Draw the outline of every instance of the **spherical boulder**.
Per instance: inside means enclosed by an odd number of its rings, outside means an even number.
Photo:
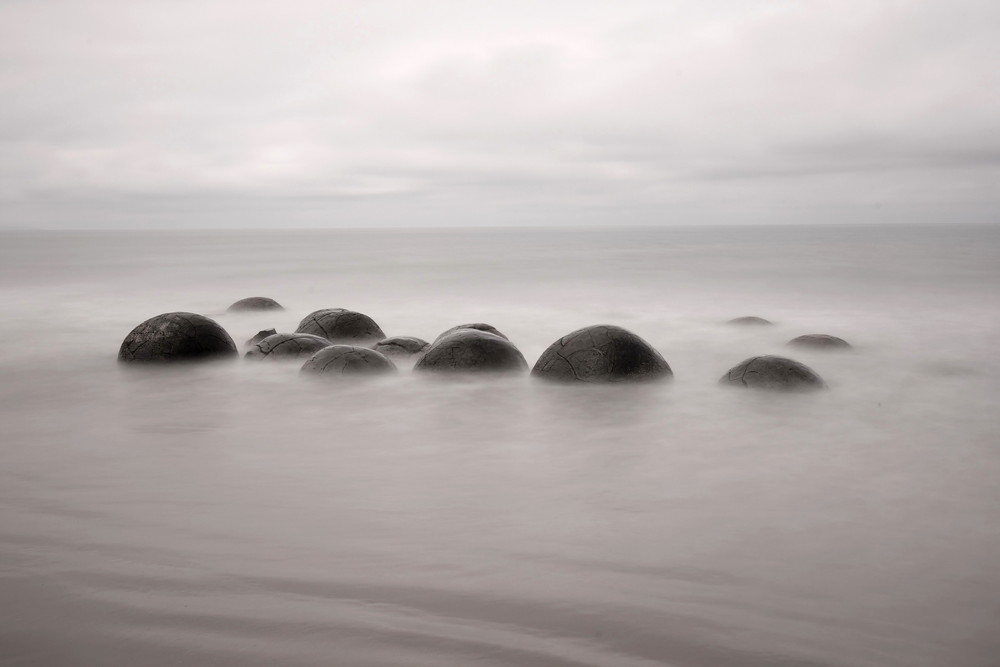
[[[744,326],[751,326],[772,325],[772,322],[763,318],[755,316],[746,316],[742,317],[738,317],[728,321],[728,324]]]
[[[348,344],[367,345],[382,340],[386,337],[381,328],[368,316],[361,313],[340,308],[318,310],[309,314],[299,323],[296,333],[307,333],[323,337],[336,344]]]
[[[331,345],[313,354],[302,367],[300,372],[306,375],[327,376],[332,377],[344,375],[378,375],[396,372],[396,366],[387,358],[381,354],[365,347],[346,345]]]
[[[400,336],[387,338],[373,345],[372,349],[388,357],[400,359],[409,358],[422,352],[428,348],[430,344],[421,338]]]
[[[119,350],[118,361],[124,363],[171,363],[232,358],[238,356],[236,345],[224,328],[214,321],[204,316],[186,312],[173,312],[159,315],[142,322],[126,336]]]
[[[311,356],[320,350],[331,345],[330,340],[309,334],[293,333],[278,333],[269,336],[258,342],[246,353],[245,358],[253,360],[262,360],[266,359],[293,360]]]
[[[665,359],[643,339],[628,330],[612,325],[594,325],[577,330],[557,340],[545,350],[532,369],[532,375],[547,380],[563,382],[611,383],[640,381],[672,378],[673,373]]]
[[[245,343],[245,346],[249,347],[255,345],[267,337],[273,335],[277,333],[276,329],[271,328],[273,329],[261,330]]]
[[[285,310],[281,305],[272,299],[265,297],[249,297],[238,301],[229,306],[227,312],[269,311],[278,310]]]
[[[424,353],[415,365],[414,370],[419,371],[443,373],[503,373],[524,372],[529,368],[521,352],[505,338],[479,330],[471,329],[460,329],[434,342]]]
[[[776,356],[760,356],[747,359],[731,369],[719,380],[720,384],[747,388],[791,391],[825,389],[827,384],[813,370],[801,363],[787,358]]]
[[[495,335],[508,341],[508,337],[491,325],[484,323],[470,323],[453,327],[440,334],[435,340],[435,342],[458,331],[465,330],[475,330]]]
[[[799,347],[818,349],[846,349],[851,348],[851,345],[843,339],[835,336],[823,334],[807,334],[795,338],[789,341],[787,345]]]

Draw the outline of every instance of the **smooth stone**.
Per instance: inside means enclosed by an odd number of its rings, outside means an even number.
[[[415,371],[447,373],[499,373],[524,372],[529,368],[521,352],[509,341],[496,335],[481,330],[469,329],[460,329],[436,341],[423,354],[414,367]]]
[[[470,323],[453,327],[440,334],[435,340],[435,342],[458,331],[465,330],[474,330],[492,334],[509,341],[508,337],[491,325],[484,323]]]
[[[385,339],[385,334],[373,319],[366,315],[361,313],[341,308],[317,310],[303,318],[296,329],[296,333],[307,333],[319,336],[337,344],[350,344],[367,345]]]
[[[593,325],[575,331],[557,340],[544,351],[532,369],[532,375],[547,380],[563,382],[611,383],[641,381],[673,378],[672,370],[661,354],[639,336],[621,327],[610,325]]]
[[[320,350],[331,345],[330,341],[322,337],[300,333],[277,333],[264,338],[245,354],[245,358],[253,360],[273,359],[292,360],[311,356]]]
[[[273,329],[261,330],[245,343],[245,346],[249,347],[258,343],[267,337],[273,335],[277,333],[276,329],[271,328]]]
[[[802,347],[826,349],[847,348],[851,348],[851,345],[845,340],[835,336],[823,334],[807,334],[795,338],[789,341],[787,345]]]
[[[229,306],[227,312],[265,311],[278,310],[284,310],[284,307],[272,299],[265,297],[249,297],[238,301]]]
[[[749,358],[729,370],[720,380],[720,384],[757,389],[780,390],[789,391],[822,389],[828,387],[822,378],[811,369],[798,361],[782,357],[769,355]]]
[[[352,375],[377,375],[396,372],[397,368],[392,361],[380,353],[365,347],[348,345],[331,345],[317,352],[310,357],[301,368],[301,374],[325,376]]]
[[[739,317],[728,321],[728,324],[737,325],[772,325],[772,322],[763,318],[755,316],[745,316],[743,317]]]
[[[224,328],[216,322],[202,315],[185,312],[173,312],[159,315],[142,322],[127,335],[120,348],[117,361],[124,363],[171,363],[229,358],[238,356],[236,345]]]
[[[431,345],[427,341],[414,337],[399,336],[385,339],[375,344],[372,349],[383,354],[388,357],[403,358],[407,358],[420,353],[427,349]]]

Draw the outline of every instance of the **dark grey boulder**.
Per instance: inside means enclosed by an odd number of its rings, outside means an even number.
[[[509,341],[496,335],[475,329],[459,329],[448,335],[435,341],[424,353],[414,367],[414,371],[421,371],[443,373],[501,373],[524,372],[529,368],[521,352]]]
[[[470,323],[453,327],[440,334],[435,340],[435,342],[458,331],[465,330],[475,330],[495,335],[508,341],[508,337],[491,325],[484,323]]]
[[[300,372],[307,375],[326,376],[357,375],[378,375],[396,372],[396,366],[390,360],[380,353],[364,347],[347,345],[331,345],[317,352],[308,359],[302,367]]]
[[[299,323],[296,333],[307,333],[323,337],[336,344],[345,344],[368,345],[381,340],[386,337],[381,328],[368,315],[340,308],[318,310],[309,314]]]
[[[405,337],[401,336],[387,338],[373,345],[372,349],[383,354],[388,357],[401,359],[411,357],[422,352],[428,348],[430,343],[422,339],[414,337]]]
[[[173,312],[159,315],[142,322],[126,336],[120,348],[118,361],[124,363],[171,363],[232,358],[238,355],[235,343],[222,326],[205,316],[186,312]]]
[[[609,383],[642,381],[672,378],[673,373],[665,359],[643,339],[628,330],[612,325],[594,325],[577,330],[557,340],[545,350],[532,369],[532,375],[548,380],[566,382]]]
[[[257,360],[270,359],[293,360],[311,356],[320,350],[331,345],[330,340],[309,334],[295,333],[278,333],[267,337],[254,345],[245,355],[246,359]]]
[[[229,306],[227,312],[267,311],[280,310],[285,310],[282,306],[272,299],[265,297],[249,297],[238,301]]]
[[[261,330],[245,343],[245,346],[249,347],[258,343],[267,337],[276,334],[276,329],[271,328],[273,329]]]
[[[847,349],[852,346],[845,340],[835,336],[823,334],[807,334],[795,338],[789,341],[787,345],[799,347],[819,349]]]
[[[749,388],[787,391],[825,389],[827,384],[813,370],[801,363],[787,358],[776,356],[759,356],[747,359],[731,369],[720,379],[720,384]]]
[[[763,318],[755,316],[746,316],[742,317],[738,317],[728,321],[728,324],[745,326],[766,325],[772,325],[773,323]]]

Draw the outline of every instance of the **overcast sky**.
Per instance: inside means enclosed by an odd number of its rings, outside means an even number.
[[[0,227],[258,227],[761,223],[953,221],[1000,222],[1000,5],[997,0],[897,1],[864,0],[475,2],[156,0],[94,1],[0,0]]]

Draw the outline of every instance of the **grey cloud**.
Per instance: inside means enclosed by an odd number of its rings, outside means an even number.
[[[0,5],[0,225],[292,225],[438,224],[517,223],[659,224],[696,213],[698,222],[737,222],[786,217],[790,207],[819,218],[880,203],[879,218],[911,219],[916,200],[976,221],[995,219],[999,197],[994,184],[1000,146],[1000,51],[992,31],[1000,13],[991,3],[966,0],[956,3],[825,2],[579,3],[374,2],[332,7],[329,3],[43,2]]]

